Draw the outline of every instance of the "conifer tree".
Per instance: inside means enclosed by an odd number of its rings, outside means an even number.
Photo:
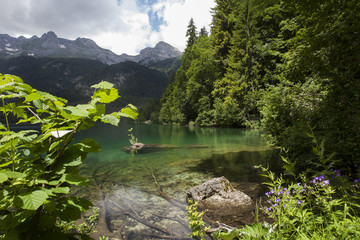
[[[211,28],[211,35],[213,39],[214,45],[214,52],[215,60],[219,66],[219,70],[223,74],[227,65],[228,54],[230,49],[231,44],[231,40],[235,24],[235,19],[236,15],[235,10],[239,0],[215,0],[216,6],[212,10],[212,16],[213,18]]]
[[[208,32],[206,28],[207,27],[202,27],[199,33],[199,37],[204,36],[208,36],[209,33]]]
[[[186,48],[187,49],[191,48],[192,46],[195,42],[197,38],[197,33],[195,24],[193,18],[191,18],[188,25],[186,35],[187,39],[187,43]]]

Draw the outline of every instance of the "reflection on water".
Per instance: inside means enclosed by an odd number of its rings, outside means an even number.
[[[178,238],[188,239],[189,231],[186,224],[185,199],[185,190],[214,177],[224,176],[234,183],[249,182],[257,183],[262,181],[257,171],[251,167],[260,164],[277,168],[261,139],[259,131],[252,130],[184,127],[176,126],[148,125],[138,124],[140,125],[122,125],[118,127],[98,126],[82,134],[81,138],[90,137],[98,141],[102,148],[102,152],[89,155],[81,170],[82,174],[91,179],[91,185],[81,189],[76,189],[76,194],[90,199],[101,208],[101,219],[96,237],[103,235],[110,237],[128,239],[165,239]],[[173,145],[171,148],[150,149],[145,154],[133,154],[125,152],[123,148],[130,145],[128,139],[128,131],[132,127],[133,133],[143,144],[160,144]]]

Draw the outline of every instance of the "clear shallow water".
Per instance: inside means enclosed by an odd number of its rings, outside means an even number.
[[[90,137],[96,140],[102,147],[102,151],[98,153],[89,155],[81,169],[81,174],[91,179],[91,185],[84,188],[76,189],[75,195],[90,198],[94,204],[101,208],[100,220],[96,237],[102,235],[121,239],[164,239],[185,237],[190,233],[186,226],[185,197],[185,190],[214,177],[224,176],[232,182],[245,186],[251,183],[259,183],[263,180],[252,166],[260,164],[276,168],[276,163],[262,141],[260,132],[256,130],[205,128],[137,124],[135,125],[123,125],[119,127],[105,126],[98,126],[80,134],[79,138]],[[134,154],[124,152],[123,147],[130,146],[128,134],[129,128],[133,128],[133,133],[139,142],[146,144],[166,144],[166,146],[142,153]],[[165,199],[160,193],[165,194],[169,199]],[[158,191],[161,185],[162,192]]]

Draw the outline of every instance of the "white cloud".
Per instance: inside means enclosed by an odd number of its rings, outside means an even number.
[[[44,32],[53,31],[61,38],[75,39],[78,37],[84,37],[93,39],[99,46],[113,51],[118,54],[124,53],[131,54],[135,54],[147,46],[153,46],[159,41],[165,41],[183,51],[186,44],[185,32],[190,18],[193,17],[197,27],[208,26],[211,22],[210,10],[214,5],[214,0],[159,0],[154,4],[149,1],[142,1],[147,5],[138,6],[136,0],[123,0],[119,1],[115,0],[67,0],[63,1],[55,0],[0,0],[0,9],[2,9],[2,14],[0,24],[0,33],[6,33],[12,36],[18,36],[22,35],[28,37],[34,35],[41,36]],[[149,19],[148,12],[150,11],[162,19],[159,31],[152,30]]]
[[[211,22],[211,15],[210,11],[215,5],[214,0],[184,0],[186,1],[176,0],[171,1],[161,0],[158,4],[154,5],[154,9],[159,9],[166,24],[161,26],[160,27],[160,33],[161,37],[164,41],[169,43],[183,51],[186,45],[186,32],[188,24],[192,17],[199,31],[204,25],[208,30]]]

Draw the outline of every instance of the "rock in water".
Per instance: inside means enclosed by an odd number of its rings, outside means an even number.
[[[254,210],[254,206],[253,202],[249,196],[239,190],[233,188],[230,182],[224,177],[217,178],[214,178],[203,183],[186,191],[187,199],[198,203],[198,208],[200,212],[206,210],[205,216],[215,221],[219,220],[224,223],[232,225],[245,224],[252,223],[253,219],[252,211]]]
[[[207,202],[210,204],[230,204],[243,205],[247,205],[251,204],[251,198],[244,193],[238,190],[233,188],[230,182],[223,176],[219,178],[214,178],[203,183],[198,186],[188,189],[186,192],[188,200],[192,200],[194,202],[202,201],[203,202]]]

